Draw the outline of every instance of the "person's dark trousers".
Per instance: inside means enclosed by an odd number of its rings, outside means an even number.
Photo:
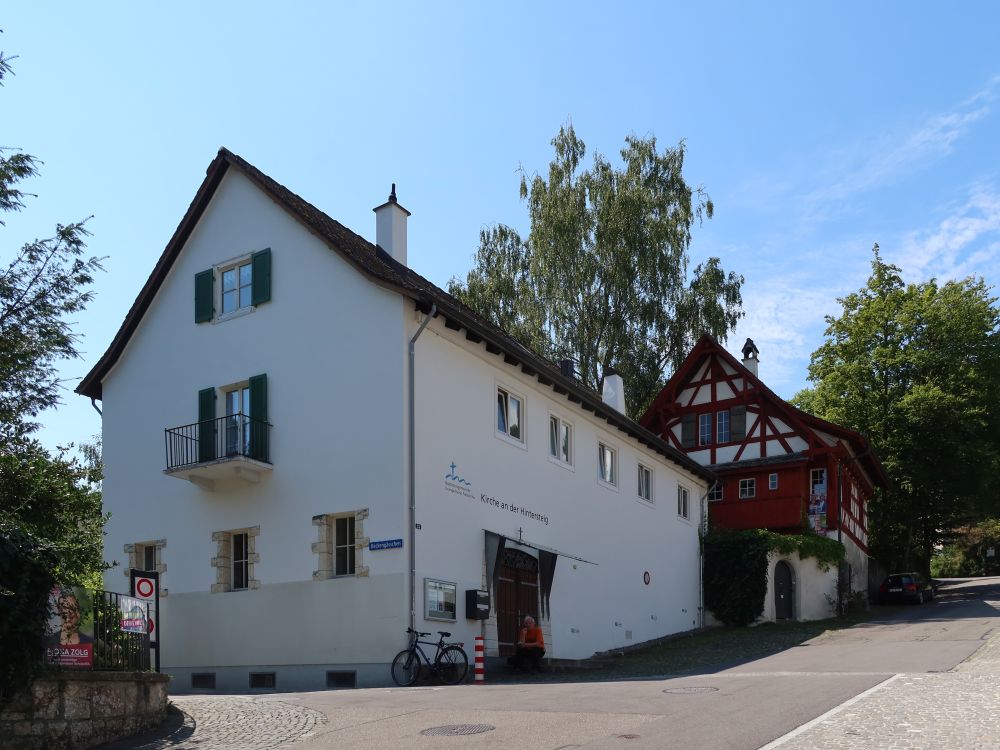
[[[541,665],[541,660],[545,654],[545,650],[536,646],[530,646],[528,647],[519,647],[515,655],[509,659],[509,664],[516,669],[521,669],[527,664],[533,672],[540,671]]]

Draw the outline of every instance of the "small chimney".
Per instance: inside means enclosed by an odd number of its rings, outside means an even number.
[[[563,376],[574,378],[575,376],[575,372],[573,360],[564,358],[560,360],[559,365],[560,371]]]
[[[605,403],[625,415],[626,411],[624,388],[622,377],[613,368],[609,368],[604,372],[602,399]]]
[[[759,351],[751,338],[747,338],[746,342],[742,349],[743,358],[742,363],[753,375],[758,376],[758,371]]]
[[[407,265],[407,218],[412,214],[399,204],[396,196],[395,183],[392,183],[392,188],[387,202],[373,209],[376,215],[376,244],[401,264]]]

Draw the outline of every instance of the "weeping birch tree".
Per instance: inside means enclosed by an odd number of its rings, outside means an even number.
[[[502,224],[482,230],[474,267],[463,281],[452,278],[448,291],[535,351],[555,361],[569,358],[583,383],[600,392],[606,370],[614,367],[625,380],[628,413],[638,418],[661,388],[668,373],[678,366],[697,338],[705,332],[724,340],[742,314],[742,276],[725,272],[715,256],[688,270],[692,225],[712,216],[714,205],[701,187],[692,188],[683,177],[685,143],[659,151],[655,138],[626,137],[619,167],[597,152],[589,168],[584,167],[585,145],[569,124],[551,141],[555,151],[546,176],[521,173],[520,194],[528,209],[530,229],[526,239],[513,228]]]

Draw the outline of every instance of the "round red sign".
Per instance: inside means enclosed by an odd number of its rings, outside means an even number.
[[[144,598],[149,598],[153,596],[154,590],[154,585],[152,580],[147,578],[137,578],[135,583],[137,595]]]

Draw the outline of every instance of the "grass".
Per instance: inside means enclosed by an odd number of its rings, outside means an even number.
[[[719,627],[680,637],[613,657],[610,664],[591,673],[592,678],[634,677],[709,671],[761,658],[800,644],[825,633],[847,628],[870,619],[871,613],[860,612],[841,618],[807,622],[766,623],[753,627]]]

